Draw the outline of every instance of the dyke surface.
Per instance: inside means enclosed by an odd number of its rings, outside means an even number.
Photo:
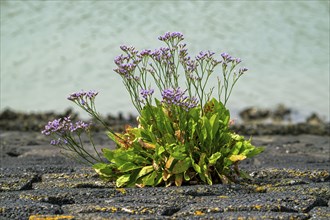
[[[91,168],[71,161],[62,156],[59,150],[48,144],[48,140],[37,132],[2,131],[0,135],[1,140],[0,159],[0,219],[131,219],[330,219],[330,181],[329,136],[305,135],[263,135],[253,137],[253,143],[258,146],[265,146],[265,152],[255,158],[246,161],[239,166],[249,173],[253,180],[244,181],[239,184],[223,185],[193,185],[178,187],[116,188],[113,183],[100,180]],[[98,147],[115,147],[102,132],[97,134],[96,143]]]

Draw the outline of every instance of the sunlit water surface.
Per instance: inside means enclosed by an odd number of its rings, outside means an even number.
[[[242,65],[249,68],[248,73],[242,77],[234,91],[228,106],[235,114],[241,109],[251,106],[266,108],[272,108],[282,103],[300,114],[294,114],[295,120],[300,120],[313,112],[317,112],[325,119],[329,120],[329,1],[167,1],[1,1],[1,110],[9,107],[15,110],[32,112],[54,110],[60,112],[74,105],[65,99],[69,93],[76,91],[94,89],[100,92],[97,98],[97,107],[102,114],[136,113],[120,77],[113,70],[115,66],[112,60],[121,53],[119,45],[134,45],[138,49],[153,49],[164,45],[156,38],[169,30],[183,32],[190,54],[195,55],[202,50],[211,50],[218,53],[226,52],[243,59]]]

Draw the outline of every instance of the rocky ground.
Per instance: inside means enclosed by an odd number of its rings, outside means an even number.
[[[304,123],[299,124],[277,123],[268,124],[251,122],[246,122],[232,127],[240,134],[253,135],[253,143],[258,146],[265,146],[265,152],[260,155],[241,164],[242,169],[248,172],[252,179],[243,181],[239,184],[223,185],[192,185],[179,187],[133,188],[116,188],[112,182],[102,182],[90,167],[74,162],[64,157],[58,149],[49,145],[49,139],[40,134],[39,129],[48,121],[60,116],[52,113],[28,115],[8,111],[0,114],[0,137],[1,141],[0,158],[0,219],[330,219],[330,146],[329,123],[325,123],[312,117]],[[97,132],[95,140],[98,147],[106,147],[113,148],[114,144],[108,139],[102,130],[96,128]],[[108,117],[108,124],[121,130],[124,124],[134,123],[134,119],[124,119],[120,117]]]

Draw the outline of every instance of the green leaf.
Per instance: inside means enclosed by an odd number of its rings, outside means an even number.
[[[254,149],[245,155],[248,157],[252,157],[261,153],[265,150],[264,147],[255,147],[255,149]]]
[[[136,178],[137,179],[141,177],[146,175],[154,170],[154,169],[152,165],[148,165],[150,166],[146,166],[141,169],[138,174]]]
[[[180,174],[176,174],[175,177],[175,185],[177,186],[181,186],[183,181],[183,175],[181,172]]]
[[[224,167],[228,167],[234,163],[228,158],[224,158]]]
[[[101,176],[106,178],[110,178],[114,175],[112,166],[109,164],[101,163],[97,163],[92,166],[92,167],[96,172],[97,173]]]
[[[157,156],[161,156],[162,153],[165,152],[165,148],[162,146],[156,145],[156,152]]]
[[[212,138],[212,131],[210,123],[207,117],[203,116],[202,119],[203,124],[202,122],[203,129],[202,127],[203,140],[205,141],[208,138],[210,141]]]
[[[156,186],[160,184],[163,180],[163,176],[161,172],[158,172],[156,177],[155,180],[155,184],[154,185]]]
[[[154,171],[153,172],[143,177],[142,178],[142,183],[145,185],[153,186],[155,182],[155,178],[157,177],[157,173],[158,172]]]
[[[141,168],[143,166],[139,166],[134,163],[130,162],[127,162],[118,167],[118,171],[119,170],[122,172],[126,172],[137,169]]]
[[[191,178],[187,172],[188,171],[184,172],[184,179],[185,181],[189,181]]]
[[[212,136],[211,139],[214,139],[215,136],[218,131],[218,130],[220,126],[219,121],[219,117],[217,113],[216,113],[214,114],[213,114],[209,121],[210,121],[210,123],[212,131],[211,136]]]
[[[231,155],[228,159],[233,162],[241,161],[247,158],[246,157],[245,155]]]
[[[105,148],[103,148],[102,151],[105,158],[110,162],[112,162],[114,157],[115,151],[116,150],[112,150]]]
[[[201,173],[200,171],[199,176],[201,179],[201,180],[205,182],[206,181],[207,171],[207,166],[205,160],[206,155],[207,154],[203,153],[200,155],[200,159],[198,164],[201,169]]]
[[[207,182],[209,185],[212,185],[213,183],[208,171],[206,171],[204,175],[205,175]]]
[[[194,107],[196,108],[191,108],[188,113],[189,115],[188,114],[189,118],[190,118],[196,122],[199,120],[200,116],[200,107]]]
[[[217,153],[212,154],[210,158],[209,159],[209,165],[213,165],[216,164],[217,160],[221,157],[222,154],[219,152],[215,152]]]
[[[241,142],[237,142],[233,147],[232,152],[231,150],[231,154],[235,155],[239,154],[240,150],[243,145],[243,143]]]
[[[187,158],[183,159],[185,160],[180,160],[176,163],[171,171],[171,173],[176,174],[182,173],[189,169],[191,165],[191,159],[187,157]]]
[[[171,156],[176,159],[181,160],[182,160],[187,157],[186,150],[184,146],[180,145],[173,144],[169,146],[173,148],[169,148]]]
[[[127,162],[132,162],[137,164],[142,163],[147,163],[149,159],[144,156],[138,154],[142,153],[140,151],[136,151],[134,148],[130,148],[126,150],[120,149],[115,150],[114,159],[112,160],[113,162],[121,165]]]
[[[201,168],[198,164],[197,165],[191,157],[192,166],[197,173],[201,173],[202,171],[201,172]]]
[[[193,139],[195,134],[197,123],[198,122],[196,122],[192,119],[191,118],[188,122],[188,126],[187,131],[189,131],[190,137],[192,139]]]
[[[127,181],[128,183],[130,179],[130,174],[125,174],[121,176],[116,180],[116,185],[117,187],[121,187],[125,185],[126,185]]]

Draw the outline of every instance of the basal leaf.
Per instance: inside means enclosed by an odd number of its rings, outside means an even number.
[[[197,165],[191,157],[192,166],[197,173],[201,173],[202,171],[201,172],[201,168],[198,164]]]
[[[175,158],[176,159],[181,160],[187,157],[185,146],[181,145],[176,145],[175,144],[171,145],[172,147],[171,152],[171,156]]]
[[[142,183],[147,186],[147,185],[152,186],[155,184],[155,178],[157,177],[157,173],[158,172],[154,171],[153,172],[149,174],[144,176],[143,178],[142,176]]]
[[[230,161],[234,162],[241,161],[247,158],[245,155],[231,155],[229,158]]]
[[[175,177],[175,185],[177,186],[181,186],[183,181],[183,175],[181,172],[180,174],[176,174]]]
[[[211,128],[212,134],[211,132],[212,138],[210,139],[214,139],[215,136],[218,131],[218,130],[220,126],[219,121],[219,117],[217,113],[216,113],[214,114],[213,114],[209,121],[210,121]]]
[[[127,162],[118,167],[118,171],[119,170],[122,172],[126,172],[137,169],[141,168],[143,166],[139,166],[134,163],[130,162]]]
[[[121,176],[116,180],[116,185],[117,187],[121,187],[125,185],[126,185],[127,181],[128,183],[130,179],[130,174],[125,174]]]
[[[211,185],[213,184],[212,180],[209,174],[208,170],[206,170],[204,174],[206,178],[208,184]]]
[[[264,151],[264,147],[256,147],[248,153],[245,155],[248,157],[252,157],[261,153]]]
[[[158,172],[156,177],[155,180],[155,184],[154,185],[156,186],[160,184],[163,180],[163,177],[161,172]]]
[[[202,119],[202,123],[203,121],[202,126],[203,126],[202,131],[204,142],[206,139],[210,139],[208,140],[212,139],[212,131],[210,123],[206,116],[203,116]]]
[[[212,165],[216,164],[217,160],[221,157],[221,153],[219,152],[215,152],[217,153],[212,154],[210,158],[209,159],[209,165]]]
[[[96,172],[97,173],[101,176],[106,178],[110,178],[114,175],[113,170],[113,169],[110,164],[101,163],[97,163],[92,166],[93,168]]]
[[[165,148],[162,146],[157,146],[156,148],[156,152],[157,156],[161,156],[162,153],[165,152]]]
[[[138,174],[136,178],[137,179],[141,177],[146,175],[154,170],[154,169],[152,165],[148,165],[150,166],[146,166],[141,169]]]
[[[167,181],[172,175],[165,169],[164,168],[162,175],[162,179],[165,181]]]
[[[119,166],[127,162],[132,162],[137,164],[142,163],[146,163],[148,162],[148,158],[147,158],[142,155],[138,155],[143,152],[137,151],[133,148],[129,148],[131,149],[125,150],[119,149],[115,150],[115,155],[114,153],[112,162],[116,163]]]
[[[173,166],[173,162],[175,161],[175,158],[174,157],[170,157],[166,162],[165,167],[166,169],[171,170],[169,169]]]
[[[188,171],[185,171],[183,175],[184,175],[184,179],[185,181],[189,181],[191,178],[189,174],[188,175]]]
[[[240,150],[243,145],[244,144],[240,141],[236,143],[234,144],[236,145],[234,145],[232,150],[231,153],[232,154],[236,155],[240,153]]]
[[[102,151],[105,158],[110,162],[112,162],[113,158],[114,158],[115,150],[111,150],[106,148],[103,148]]]
[[[150,149],[152,150],[156,148],[156,145],[152,143],[148,143],[148,142],[142,140],[142,138],[140,138],[139,137],[138,142],[143,148],[151,150]]]
[[[176,174],[182,173],[189,169],[191,165],[191,159],[189,158],[185,158],[184,160],[180,160],[176,162],[176,163],[171,171],[171,173]]]

